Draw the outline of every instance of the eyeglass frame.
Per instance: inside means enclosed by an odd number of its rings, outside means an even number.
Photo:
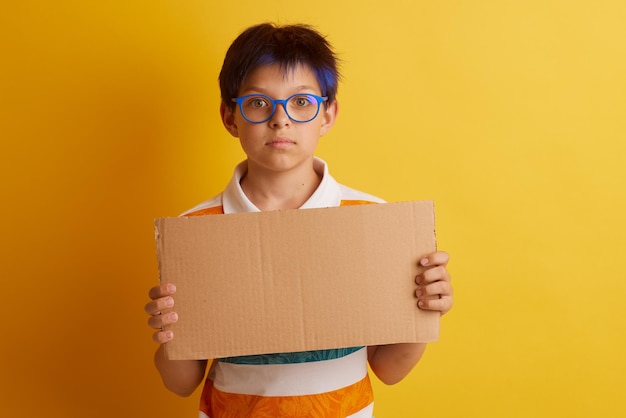
[[[309,93],[297,93],[283,100],[275,99],[263,94],[252,94],[230,99],[235,103],[239,105],[239,109],[241,114],[246,121],[253,124],[257,124],[264,123],[270,120],[274,115],[278,104],[282,104],[286,115],[287,115],[290,120],[296,123],[308,123],[315,119],[318,115],[322,104],[328,100],[328,96],[320,96]],[[314,97],[317,102],[317,110],[314,116],[308,120],[300,121],[293,118],[289,113],[286,106],[290,99],[298,96],[307,96]],[[253,121],[247,118],[243,109],[243,101],[251,97],[260,97],[268,99],[272,105],[272,110],[269,116],[265,119],[261,121]]]

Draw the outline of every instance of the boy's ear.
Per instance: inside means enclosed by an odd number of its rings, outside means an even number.
[[[222,102],[220,106],[220,113],[223,124],[229,133],[234,137],[238,137],[238,129],[235,120],[235,116],[232,107],[227,105]]]
[[[333,102],[327,105],[324,112],[321,116],[323,117],[322,123],[320,127],[320,137],[326,134],[334,124],[335,120],[336,120],[339,109],[338,101],[335,99]]]

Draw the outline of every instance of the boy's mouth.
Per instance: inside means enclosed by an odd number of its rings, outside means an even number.
[[[295,141],[292,140],[288,138],[276,138],[267,142],[266,145],[270,147],[280,149],[284,149],[289,147],[295,144]]]

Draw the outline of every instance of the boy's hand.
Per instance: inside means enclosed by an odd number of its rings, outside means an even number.
[[[170,341],[173,337],[172,331],[163,331],[163,326],[174,323],[178,320],[178,314],[172,310],[174,304],[174,300],[172,296],[176,291],[176,286],[170,283],[152,287],[149,292],[150,302],[146,304],[144,310],[149,315],[148,324],[151,328],[159,330],[153,334],[153,341],[161,344]]]
[[[453,305],[453,290],[451,284],[451,279],[446,267],[449,260],[449,255],[444,252],[436,252],[423,257],[418,264],[418,273],[415,278],[416,283],[418,286],[416,293],[419,308],[426,310],[431,310],[440,311],[441,315],[449,311]]]

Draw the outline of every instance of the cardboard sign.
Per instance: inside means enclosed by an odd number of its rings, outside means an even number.
[[[177,286],[174,309],[179,315],[178,322],[168,327],[174,332],[174,339],[164,345],[169,359],[205,359],[244,355],[289,352],[407,342],[429,342],[438,339],[439,313],[419,310],[414,293],[418,259],[436,250],[433,201],[410,202],[251,213],[155,219],[156,241],[161,283],[171,282]]]

